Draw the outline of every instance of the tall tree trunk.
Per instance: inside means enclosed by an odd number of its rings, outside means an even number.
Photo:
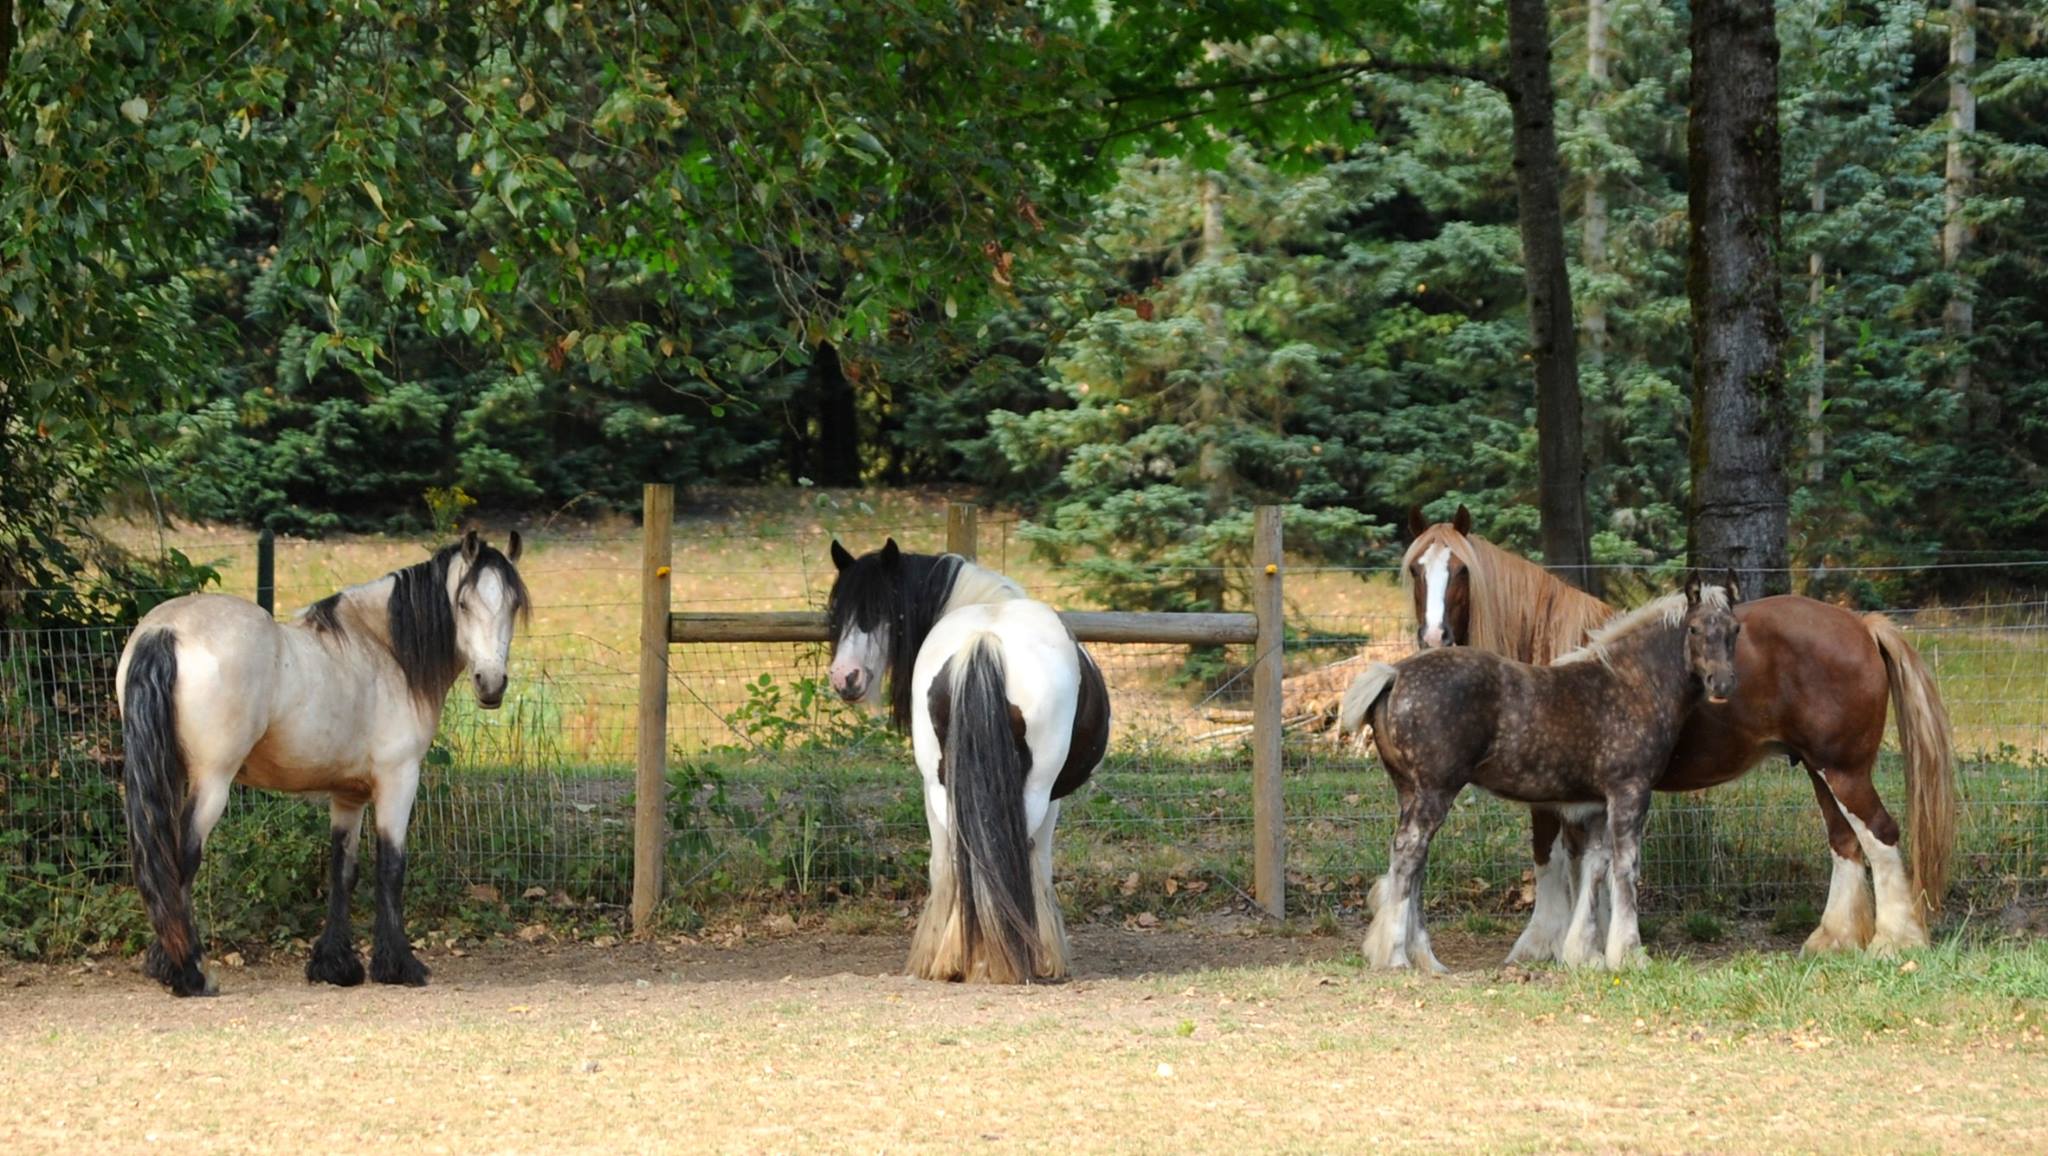
[[[1810,370],[1807,398],[1807,456],[1805,475],[1808,484],[1818,484],[1824,480],[1825,429],[1823,420],[1825,399],[1827,346],[1825,317],[1822,313],[1826,268],[1824,255],[1816,248],[1809,255],[1808,303],[1811,315],[1809,336]],[[1810,207],[1816,218],[1826,211],[1826,198],[1820,164],[1817,160],[1813,170]]]
[[[1608,54],[1609,24],[1608,0],[1588,0],[1586,17],[1587,69],[1590,90],[1586,116],[1590,128],[1604,135],[1604,106],[1611,83],[1611,69]],[[1589,168],[1584,189],[1581,263],[1589,274],[1599,276],[1609,271],[1608,237],[1609,217],[1603,175],[1595,168]],[[1604,363],[1609,337],[1605,300],[1596,292],[1580,305],[1588,359],[1596,364]]]
[[[1201,307],[1209,344],[1207,368],[1202,375],[1197,398],[1197,415],[1203,427],[1203,441],[1199,450],[1198,473],[1204,487],[1206,505],[1210,519],[1219,519],[1229,512],[1234,498],[1234,478],[1223,447],[1229,338],[1224,302],[1217,297],[1216,280],[1210,279],[1210,295]],[[1222,262],[1229,254],[1230,246],[1225,223],[1223,187],[1220,174],[1211,173],[1204,176],[1201,187],[1202,230],[1199,262],[1205,265]],[[1223,609],[1224,578],[1220,571],[1200,575],[1195,584],[1198,598],[1211,610]]]
[[[1510,95],[1513,112],[1513,157],[1536,377],[1541,537],[1546,565],[1565,579],[1590,590],[1597,586],[1590,564],[1589,533],[1585,502],[1585,463],[1582,406],[1577,367],[1577,343],[1563,237],[1559,161],[1556,142],[1548,12],[1545,0],[1508,0]]]
[[[1971,235],[1965,215],[1975,173],[1966,146],[1976,127],[1976,99],[1972,83],[1976,54],[1974,19],[1977,8],[1976,0],[1951,0],[1949,7],[1950,41],[1949,68],[1949,121],[1944,189],[1944,222],[1941,253],[1943,270],[1958,280]],[[1961,396],[1965,427],[1988,428],[1996,419],[1973,374],[1968,346],[1974,331],[1974,309],[1968,290],[1958,284],[1952,291],[1943,316],[1952,367],[1951,386]]]
[[[1787,332],[1781,309],[1775,256],[1780,240],[1779,188],[1781,151],[1777,111],[1779,53],[1772,0],[1696,0],[1692,8],[1690,109],[1688,139],[1690,238],[1688,280],[1694,356],[1689,550],[1693,564],[1711,570],[1734,569],[1748,594],[1787,591],[1787,482],[1785,474],[1786,386],[1782,351]]]
[[[812,394],[819,420],[816,466],[818,484],[834,486],[857,486],[862,482],[857,402],[851,383],[846,376],[835,346],[822,341],[816,348],[806,374],[806,384]]]
[[[14,9],[14,0],[0,0],[0,88],[4,88],[11,70],[11,56],[15,42]]]

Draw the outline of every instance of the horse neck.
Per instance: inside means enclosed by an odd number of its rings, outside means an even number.
[[[409,567],[370,581],[345,588],[332,597],[332,618],[340,624],[339,638],[372,644],[391,660],[398,678],[414,701],[434,718],[438,718],[447,693],[464,664],[459,647],[451,637],[446,641],[455,647],[452,657],[429,646],[427,653],[403,643],[394,628],[392,604],[402,578],[417,568]],[[428,570],[437,587],[447,581],[446,574]],[[442,589],[427,592],[427,598],[443,595]],[[433,567],[432,562],[419,565]]]
[[[1471,646],[1529,663],[1546,664],[1585,643],[1589,631],[1614,617],[1614,608],[1568,584],[1540,566],[1476,537],[1469,538],[1473,560],[1469,565],[1471,598]]]
[[[1616,675],[1624,686],[1653,701],[1674,703],[1673,717],[1682,715],[1698,692],[1698,686],[1692,676],[1685,650],[1685,623],[1682,617],[1676,620],[1650,618],[1635,628],[1604,642],[1598,660]]]
[[[898,729],[908,733],[912,711],[909,676],[917,655],[936,623],[947,614],[965,607],[1027,598],[1021,586],[1007,577],[953,554],[915,557],[915,566],[907,575],[909,585],[902,594],[906,600],[900,603],[900,638],[892,640],[888,674],[892,685],[891,715]]]
[[[340,637],[373,641],[388,652],[393,646],[390,624],[389,600],[396,584],[396,574],[386,574],[380,578],[346,587],[309,609],[308,618],[314,617],[314,610],[323,606],[331,606],[332,619],[340,624]]]
[[[967,606],[1023,599],[1028,596],[1021,585],[1008,577],[962,558],[951,591],[939,616]]]

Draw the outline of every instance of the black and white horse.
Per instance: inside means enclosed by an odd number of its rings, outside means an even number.
[[[912,735],[932,841],[931,892],[914,937],[908,967],[912,975],[934,980],[1018,983],[1068,974],[1068,948],[1052,880],[1052,841],[1060,800],[1086,783],[1108,747],[1109,703],[1101,672],[1050,606],[1029,599],[1017,583],[955,555],[907,555],[890,538],[882,549],[856,559],[835,540],[831,551],[838,573],[827,607],[833,646],[831,684],[845,700],[878,704],[886,675],[894,724]]]
[[[328,923],[307,964],[307,979],[350,987],[365,978],[348,923],[363,808],[374,801],[378,843],[376,912],[370,977],[380,983],[422,985],[429,974],[408,945],[401,909],[406,833],[423,759],[437,730],[446,695],[467,668],[480,706],[493,710],[503,701],[514,622],[530,605],[515,565],[522,544],[516,531],[502,554],[471,533],[423,562],[329,596],[286,624],[242,598],[208,594],[177,598],[152,609],[130,637],[116,673],[125,747],[126,810],[136,877],[156,936],[144,969],[178,995],[212,994],[192,916],[191,888],[205,841],[224,810],[231,784],[329,795],[331,858]]]

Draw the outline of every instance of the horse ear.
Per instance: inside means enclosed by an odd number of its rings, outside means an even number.
[[[1700,579],[1697,570],[1688,570],[1684,582],[1684,590],[1688,607],[1695,607],[1699,604],[1701,588]]]
[[[466,563],[474,563],[482,542],[474,528],[466,531],[461,542],[461,552]]]
[[[902,550],[891,536],[886,541],[881,551],[882,559],[885,565],[895,565],[900,559]]]
[[[1725,582],[1728,602],[1731,608],[1741,602],[1742,598],[1738,579],[1736,573],[1732,568],[1727,569]]]
[[[1471,514],[1465,505],[1461,503],[1457,508],[1452,522],[1454,530],[1462,536],[1469,534],[1471,526]]]
[[[1425,532],[1428,526],[1422,508],[1419,504],[1412,504],[1409,511],[1408,522],[1409,536],[1411,540],[1418,538]]]
[[[514,530],[510,532],[506,554],[508,561],[516,563],[521,555],[522,547],[522,539],[518,531]]]
[[[855,560],[836,538],[831,543],[830,551],[836,570],[843,572],[852,566]]]

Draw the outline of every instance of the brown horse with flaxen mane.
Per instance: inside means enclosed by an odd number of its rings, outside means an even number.
[[[1743,628],[1736,647],[1737,689],[1728,703],[1703,705],[1690,716],[1657,791],[1695,791],[1735,780],[1771,754],[1784,754],[1809,773],[1832,849],[1833,871],[1825,910],[1804,951],[1866,949],[1879,953],[1927,944],[1926,914],[1941,908],[1954,842],[1957,804],[1950,723],[1933,679],[1899,629],[1881,614],[1858,614],[1802,596],[1774,596],[1743,603],[1735,613]],[[1411,543],[1403,559],[1403,579],[1412,586],[1421,646],[1474,646],[1525,662],[1547,663],[1583,644],[1588,633],[1618,611],[1529,562],[1470,533],[1470,513],[1461,505],[1452,521],[1427,525],[1418,506],[1410,512]],[[1537,891],[1531,921],[1509,959],[1557,959],[1581,882],[1571,864],[1588,835],[1549,809],[1531,808]],[[1895,708],[1908,788],[1912,867],[1910,881],[1899,849],[1900,827],[1877,796],[1871,777],[1884,736],[1888,697]]]

